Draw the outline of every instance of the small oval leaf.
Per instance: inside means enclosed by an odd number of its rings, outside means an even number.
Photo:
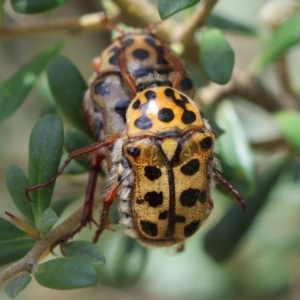
[[[226,84],[231,78],[232,73],[234,65],[234,52],[230,45],[223,34],[219,29],[213,28],[208,28],[202,31],[200,39],[200,59],[201,65],[206,76],[211,80],[219,84]]]
[[[87,89],[87,86],[79,71],[71,61],[65,57],[59,56],[52,60],[49,64],[47,70],[48,81],[56,103],[59,108],[63,114],[72,125],[76,128],[84,132],[88,133],[88,128],[86,124],[84,119],[83,108],[83,100],[84,94]]]
[[[28,238],[29,236],[28,234],[20,229],[10,222],[0,217],[0,241],[5,241],[18,239],[23,238]]]
[[[63,290],[74,289],[92,286],[96,284],[98,280],[97,275],[94,268],[88,259],[80,257],[74,257],[70,258],[60,258],[48,261],[44,263],[37,265],[33,267],[32,271],[38,283],[43,286],[46,287],[59,290]]]
[[[300,115],[298,112],[290,110],[284,110],[275,114],[275,120],[276,120],[278,124],[284,139],[294,147],[300,151],[300,140],[299,136],[300,120]]]
[[[160,16],[162,20],[164,20],[171,16],[180,11],[188,8],[191,7],[200,2],[200,0],[182,0],[178,1],[170,0],[158,0],[158,11]]]
[[[71,242],[62,244],[61,247],[63,252],[66,256],[73,257],[84,257],[90,260],[90,261],[93,265],[98,266],[105,264],[106,261],[104,256],[101,250],[94,244],[90,242],[84,241],[73,241]]]
[[[60,43],[47,49],[35,57],[25,65],[14,75],[4,83],[0,86],[0,122],[7,118],[16,111],[37,81],[41,73],[46,67],[49,61],[61,50],[65,43]]]
[[[63,141],[63,128],[61,120],[56,115],[46,115],[37,122],[31,134],[29,149],[29,174],[28,179],[30,187],[31,186],[40,184],[50,179],[56,172],[61,158]],[[36,224],[39,229],[41,228],[41,224],[43,212],[49,207],[54,187],[54,183],[31,192],[30,196],[32,200],[32,206]]]
[[[31,14],[40,13],[56,7],[65,3],[69,1],[67,0],[38,0],[40,1],[34,0],[10,0],[13,10],[17,12],[18,13]]]
[[[19,240],[15,240],[4,242],[0,242],[0,250],[1,248],[0,255],[0,266],[13,262],[24,257],[35,244],[36,243],[34,240],[30,239],[23,239]]]
[[[34,218],[32,210],[30,201],[26,198],[25,191],[25,187],[29,186],[28,185],[28,180],[22,169],[17,165],[12,165],[8,170],[6,176],[6,183],[11,196],[16,206],[22,214],[24,214],[29,220],[34,221]]]
[[[300,12],[298,12],[293,15],[276,30],[272,37],[264,47],[262,51],[255,61],[253,65],[253,70],[257,73],[261,72],[267,65],[278,58],[286,52],[290,48],[300,42]]]
[[[48,233],[52,228],[56,222],[58,218],[55,212],[50,208],[49,208],[45,210],[42,216],[41,230],[40,234],[42,239],[45,238]]]
[[[24,290],[31,281],[31,277],[29,273],[28,272],[24,272],[16,277],[11,281],[8,284],[5,288],[5,292],[7,296],[11,298],[15,298],[20,292]]]
[[[225,131],[217,140],[219,148],[221,163],[226,170],[226,165],[231,171],[230,181],[235,181],[237,180],[241,187],[235,187],[239,189],[246,186],[248,191],[251,191],[254,187],[254,158],[248,141],[240,121],[237,115],[233,105],[230,101],[224,101],[217,107],[215,122]]]

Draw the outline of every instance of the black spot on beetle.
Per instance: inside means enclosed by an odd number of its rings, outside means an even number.
[[[127,38],[124,42],[124,47],[125,49],[134,43],[134,39],[132,38]]]
[[[138,109],[140,107],[141,103],[142,102],[138,99],[133,103],[132,107],[135,109]]]
[[[151,120],[146,116],[143,116],[142,114],[142,116],[136,119],[134,123],[134,124],[138,129],[145,130],[150,129],[152,126],[153,125]]]
[[[167,122],[165,123],[172,121],[174,118],[174,114],[172,110],[168,108],[163,108],[159,110],[158,115],[158,119],[163,122]]]
[[[201,147],[204,149],[210,149],[212,145],[212,139],[211,137],[207,137],[203,139],[200,143]]]
[[[178,223],[185,223],[186,219],[184,216],[176,215],[175,218],[175,222]]]
[[[202,202],[200,203],[205,203],[206,199],[206,191],[201,191],[198,189],[188,188],[188,189],[183,191],[180,196],[180,202],[182,206],[193,207],[196,203],[198,201]]]
[[[108,51],[110,52],[114,52],[112,56],[110,57],[109,62],[111,64],[115,66],[118,66],[118,62],[120,54],[120,50],[119,47],[116,46],[114,47]]]
[[[157,236],[158,232],[158,229],[156,224],[146,220],[145,220],[140,221],[140,223],[141,227],[144,232],[145,233],[149,236],[153,237]]]
[[[104,96],[110,93],[109,87],[107,83],[103,81],[98,82],[95,86],[94,89],[95,94],[102,95],[100,96]]]
[[[144,199],[137,199],[136,201],[137,205],[138,203],[139,205],[144,203],[145,202]]]
[[[170,88],[166,88],[164,92],[164,93],[167,97],[172,99],[174,100],[176,99],[175,96],[174,90]]]
[[[181,168],[181,172],[186,175],[191,176],[195,174],[199,171],[200,165],[200,163],[198,159],[193,159],[191,160],[183,166]]]
[[[159,220],[166,220],[169,216],[169,211],[164,211],[160,213],[159,216]]]
[[[149,52],[147,50],[141,49],[137,49],[132,52],[133,57],[137,59],[142,61],[143,60],[144,60],[149,57]]]
[[[163,192],[159,192],[159,193],[155,191],[151,191],[153,192],[147,192],[144,197],[144,200],[147,201],[150,207],[156,207],[162,204],[163,202]]]
[[[185,105],[185,104],[182,100],[176,99],[174,100],[173,100],[175,104],[185,110],[186,110]]]
[[[192,89],[193,87],[193,85],[191,79],[189,77],[185,77],[181,80],[180,85],[181,90],[188,91]]]
[[[126,121],[126,115],[127,109],[130,103],[130,101],[126,99],[122,99],[118,101],[117,102],[115,108],[115,112],[119,115],[121,116],[125,123]]]
[[[157,96],[156,94],[157,93],[151,90],[149,90],[145,92],[145,96],[147,100],[148,101],[155,100]]]
[[[139,156],[140,154],[140,149],[136,147],[128,147],[127,150],[127,152],[130,156],[135,157]]]
[[[162,173],[160,169],[154,166],[145,166],[144,171],[145,171],[145,175],[148,179],[152,181],[158,179],[160,176],[161,178]]]
[[[185,237],[189,237],[193,235],[198,229],[200,225],[200,220],[196,221],[193,221],[189,224],[185,226],[184,231],[184,235]]]
[[[180,96],[183,102],[185,103],[189,103],[189,101],[187,97],[183,94],[180,94]]]
[[[156,51],[157,59],[156,63],[159,64],[168,64],[168,62],[164,57],[164,52],[161,46],[156,45],[155,41],[153,39],[149,38],[145,38],[145,42],[149,45]]]
[[[184,110],[184,112],[181,119],[184,124],[189,124],[193,123],[196,119],[196,116],[194,112],[186,110],[185,112]]]

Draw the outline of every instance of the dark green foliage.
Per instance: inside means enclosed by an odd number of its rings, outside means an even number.
[[[59,258],[40,264],[34,266],[32,271],[35,278],[40,285],[53,289],[64,290],[81,288],[95,285],[97,282],[97,275],[95,270],[89,259],[81,257],[73,257],[69,258]]]
[[[25,191],[25,187],[29,186],[28,185],[28,180],[26,176],[20,167],[16,165],[12,165],[8,170],[6,176],[6,183],[11,196],[15,204],[21,213],[26,216],[29,220],[34,221],[34,218],[32,210],[30,201],[26,198]]]
[[[0,242],[5,241],[14,240],[22,238],[28,237],[28,234],[18,228],[10,222],[2,218],[0,218]]]
[[[69,257],[84,257],[88,259],[94,266],[100,266],[104,264],[105,264],[105,258],[103,254],[98,247],[94,244],[90,242],[84,241],[71,241],[73,242],[66,243],[62,245],[62,250],[65,255]]]
[[[5,288],[5,292],[9,298],[15,298],[21,291],[27,287],[27,286],[31,281],[31,277],[29,273],[25,272],[16,277],[11,281],[9,283]]]
[[[40,13],[56,7],[65,3],[69,1],[67,0],[37,0],[39,1],[33,0],[10,0],[12,7],[15,11],[19,13],[30,14]]]
[[[61,120],[56,115],[47,115],[38,121],[33,130],[30,138],[29,155],[29,173],[28,180],[30,186],[38,185],[50,179],[55,174],[59,164],[62,152],[63,140],[63,129]],[[54,187],[54,184],[50,184],[44,188],[33,191],[29,194],[32,200],[32,207],[35,218],[36,226],[40,228],[44,211],[49,207]]]
[[[24,257],[28,252],[35,244],[35,241],[31,239],[19,239],[17,240],[13,240],[4,242],[0,242],[0,249],[1,247],[0,256],[0,266],[2,266],[8,264]]]
[[[200,44],[200,59],[203,70],[205,74],[210,80],[215,82],[219,84],[226,84],[231,78],[232,73],[234,65],[234,54],[233,50],[220,30],[215,28],[213,29],[205,29],[202,33]]]
[[[0,90],[0,121],[1,121],[9,117],[22,103],[32,88],[35,84],[41,73],[45,68],[50,60],[61,50],[64,44],[60,43],[50,47],[35,57],[25,65],[19,70],[9,79],[1,85]]]
[[[282,55],[292,47],[300,42],[300,30],[299,32],[300,24],[300,12],[297,12],[292,16],[277,29],[274,33],[272,37],[266,44],[263,48],[260,54],[257,58],[255,62],[254,67],[255,71],[258,72],[262,71],[267,65],[274,61]]]
[[[191,7],[200,2],[200,0],[181,0],[177,1],[171,0],[158,0],[158,9],[160,16],[162,20],[166,19],[178,12],[187,8]]]
[[[47,69],[47,74],[50,87],[57,105],[60,110],[63,114],[74,127],[85,132],[88,132],[87,126],[84,119],[83,112],[83,106],[82,102],[84,94],[87,88],[87,86],[81,75],[77,69],[71,61],[65,57],[59,56],[52,60]]]

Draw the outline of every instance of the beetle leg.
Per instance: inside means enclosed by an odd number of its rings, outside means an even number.
[[[232,194],[233,194],[237,201],[242,207],[245,212],[246,209],[246,205],[239,192],[233,188],[233,186],[228,183],[221,175],[216,172],[214,174],[214,178],[226,188]]]
[[[117,195],[117,190],[119,186],[119,183],[115,183],[108,191],[103,201],[103,207],[101,215],[100,222],[98,229],[95,234],[93,241],[95,243],[98,241],[99,237],[106,228],[107,226],[108,221],[108,217],[109,209],[115,199],[116,199]]]
[[[113,144],[117,139],[121,137],[121,133],[117,133],[104,141],[76,150],[70,154],[61,167],[52,178],[45,182],[38,185],[27,187],[26,188],[26,196],[30,201],[29,192],[44,187],[54,182],[57,178],[59,176],[72,160],[82,156],[85,155],[89,154],[101,148],[109,146]]]

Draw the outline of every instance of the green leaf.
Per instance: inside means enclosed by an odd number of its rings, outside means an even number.
[[[10,0],[13,10],[19,13],[30,14],[40,13],[56,7],[57,6],[61,5],[67,2],[69,0],[18,0]]]
[[[84,132],[88,133],[88,128],[86,124],[84,119],[83,106],[83,100],[84,94],[87,89],[87,86],[79,71],[70,60],[63,56],[59,56],[52,60],[47,69],[47,73],[49,84],[57,105],[63,114],[72,125],[76,128]]]
[[[1,248],[0,255],[0,266],[13,262],[24,257],[35,244],[36,243],[34,240],[30,239],[23,239],[19,240],[15,240],[4,242],[0,242],[0,250]]]
[[[221,165],[223,165],[224,169],[229,168],[231,172],[231,181],[235,181],[237,180],[241,187],[235,186],[239,189],[245,187],[250,192],[254,187],[255,178],[254,171],[254,157],[245,133],[232,103],[228,101],[223,101],[217,108],[215,121],[225,132],[217,139],[221,161]]]
[[[5,288],[5,292],[7,296],[11,298],[15,298],[20,292],[24,290],[31,281],[31,277],[29,273],[27,272],[25,272],[19,275],[9,282]]]
[[[10,222],[0,217],[0,239],[1,243],[3,241],[13,240],[23,238],[28,238],[29,236],[28,234],[20,229]]]
[[[97,283],[97,275],[94,268],[88,259],[80,257],[74,257],[70,258],[59,258],[34,266],[32,271],[38,283],[43,286],[46,287],[59,290],[63,290],[74,289],[92,286]]]
[[[64,141],[65,139],[64,146],[65,148],[68,153],[71,153],[76,150],[79,149],[83,148],[91,144],[92,144],[92,142],[90,138],[85,134],[80,131],[72,129],[65,133],[65,136]],[[83,167],[88,170],[90,169],[91,163],[90,158],[85,156],[82,157],[77,159],[76,158],[76,162]]]
[[[278,58],[286,52],[290,48],[294,46],[300,42],[300,12],[298,12],[293,15],[276,30],[272,37],[264,47],[262,51],[255,61],[253,65],[253,70],[257,73],[261,72],[267,65]]]
[[[34,219],[30,201],[26,198],[25,189],[28,185],[28,180],[26,176],[22,170],[18,165],[12,165],[8,170],[6,176],[6,183],[11,196],[16,206],[22,214],[24,214],[29,220],[33,221]]]
[[[214,14],[211,14],[206,23],[208,25],[212,27],[217,27],[223,30],[226,30],[239,33],[246,34],[254,36],[258,36],[259,34],[258,29],[250,25],[247,25],[238,21],[236,21],[231,18],[230,19],[226,17]]]
[[[162,20],[166,19],[171,16],[180,11],[191,7],[200,2],[200,0],[182,0],[178,1],[170,0],[158,0],[158,11],[160,16]]]
[[[90,242],[84,241],[73,241],[71,242],[62,244],[61,247],[63,252],[66,256],[73,257],[84,257],[88,259],[93,265],[98,266],[105,264],[106,261],[104,256],[101,250],[94,244]]]
[[[45,210],[42,216],[41,231],[41,237],[42,239],[45,238],[48,233],[52,228],[56,222],[58,218],[55,212],[50,208],[49,208]]]
[[[294,147],[300,151],[300,141],[299,137],[300,119],[300,115],[298,112],[290,110],[284,110],[275,114],[275,120],[276,120],[278,124],[284,139]]]
[[[234,205],[226,214],[205,236],[204,243],[205,250],[218,262],[224,261],[230,257],[240,241],[250,227],[256,217],[267,201],[270,193],[275,185],[277,180],[288,163],[288,159],[283,159],[278,163],[270,167],[257,175],[257,188],[255,194],[246,200],[247,206],[246,212],[242,212],[239,206]]]
[[[211,80],[219,84],[226,84],[231,78],[232,73],[234,65],[234,52],[230,45],[223,34],[219,29],[213,28],[206,28],[201,32],[200,43],[200,60],[202,68],[206,76]]]
[[[61,50],[65,43],[59,43],[47,49],[35,57],[24,66],[14,75],[4,83],[0,86],[0,122],[7,118],[16,111],[30,91],[36,82],[38,78],[41,73],[45,68],[50,60]]]
[[[142,246],[135,240],[127,236],[123,235],[119,241],[118,250],[115,256],[113,274],[117,282],[122,285],[126,285],[126,286],[135,284],[139,280],[147,265],[149,252],[146,248]]]
[[[54,212],[55,212],[58,217],[61,216],[65,209],[79,197],[68,197],[66,198],[57,200],[54,202],[52,202],[50,206]]]
[[[62,152],[63,138],[63,128],[61,120],[56,115],[46,115],[37,122],[33,130],[30,138],[29,153],[29,185],[32,186],[40,184],[48,180],[53,177],[57,170]],[[54,184],[51,184],[43,188],[40,188],[30,193],[30,196],[32,200],[32,206],[36,224],[39,229],[41,228],[42,217],[43,213],[49,206],[54,188]]]

